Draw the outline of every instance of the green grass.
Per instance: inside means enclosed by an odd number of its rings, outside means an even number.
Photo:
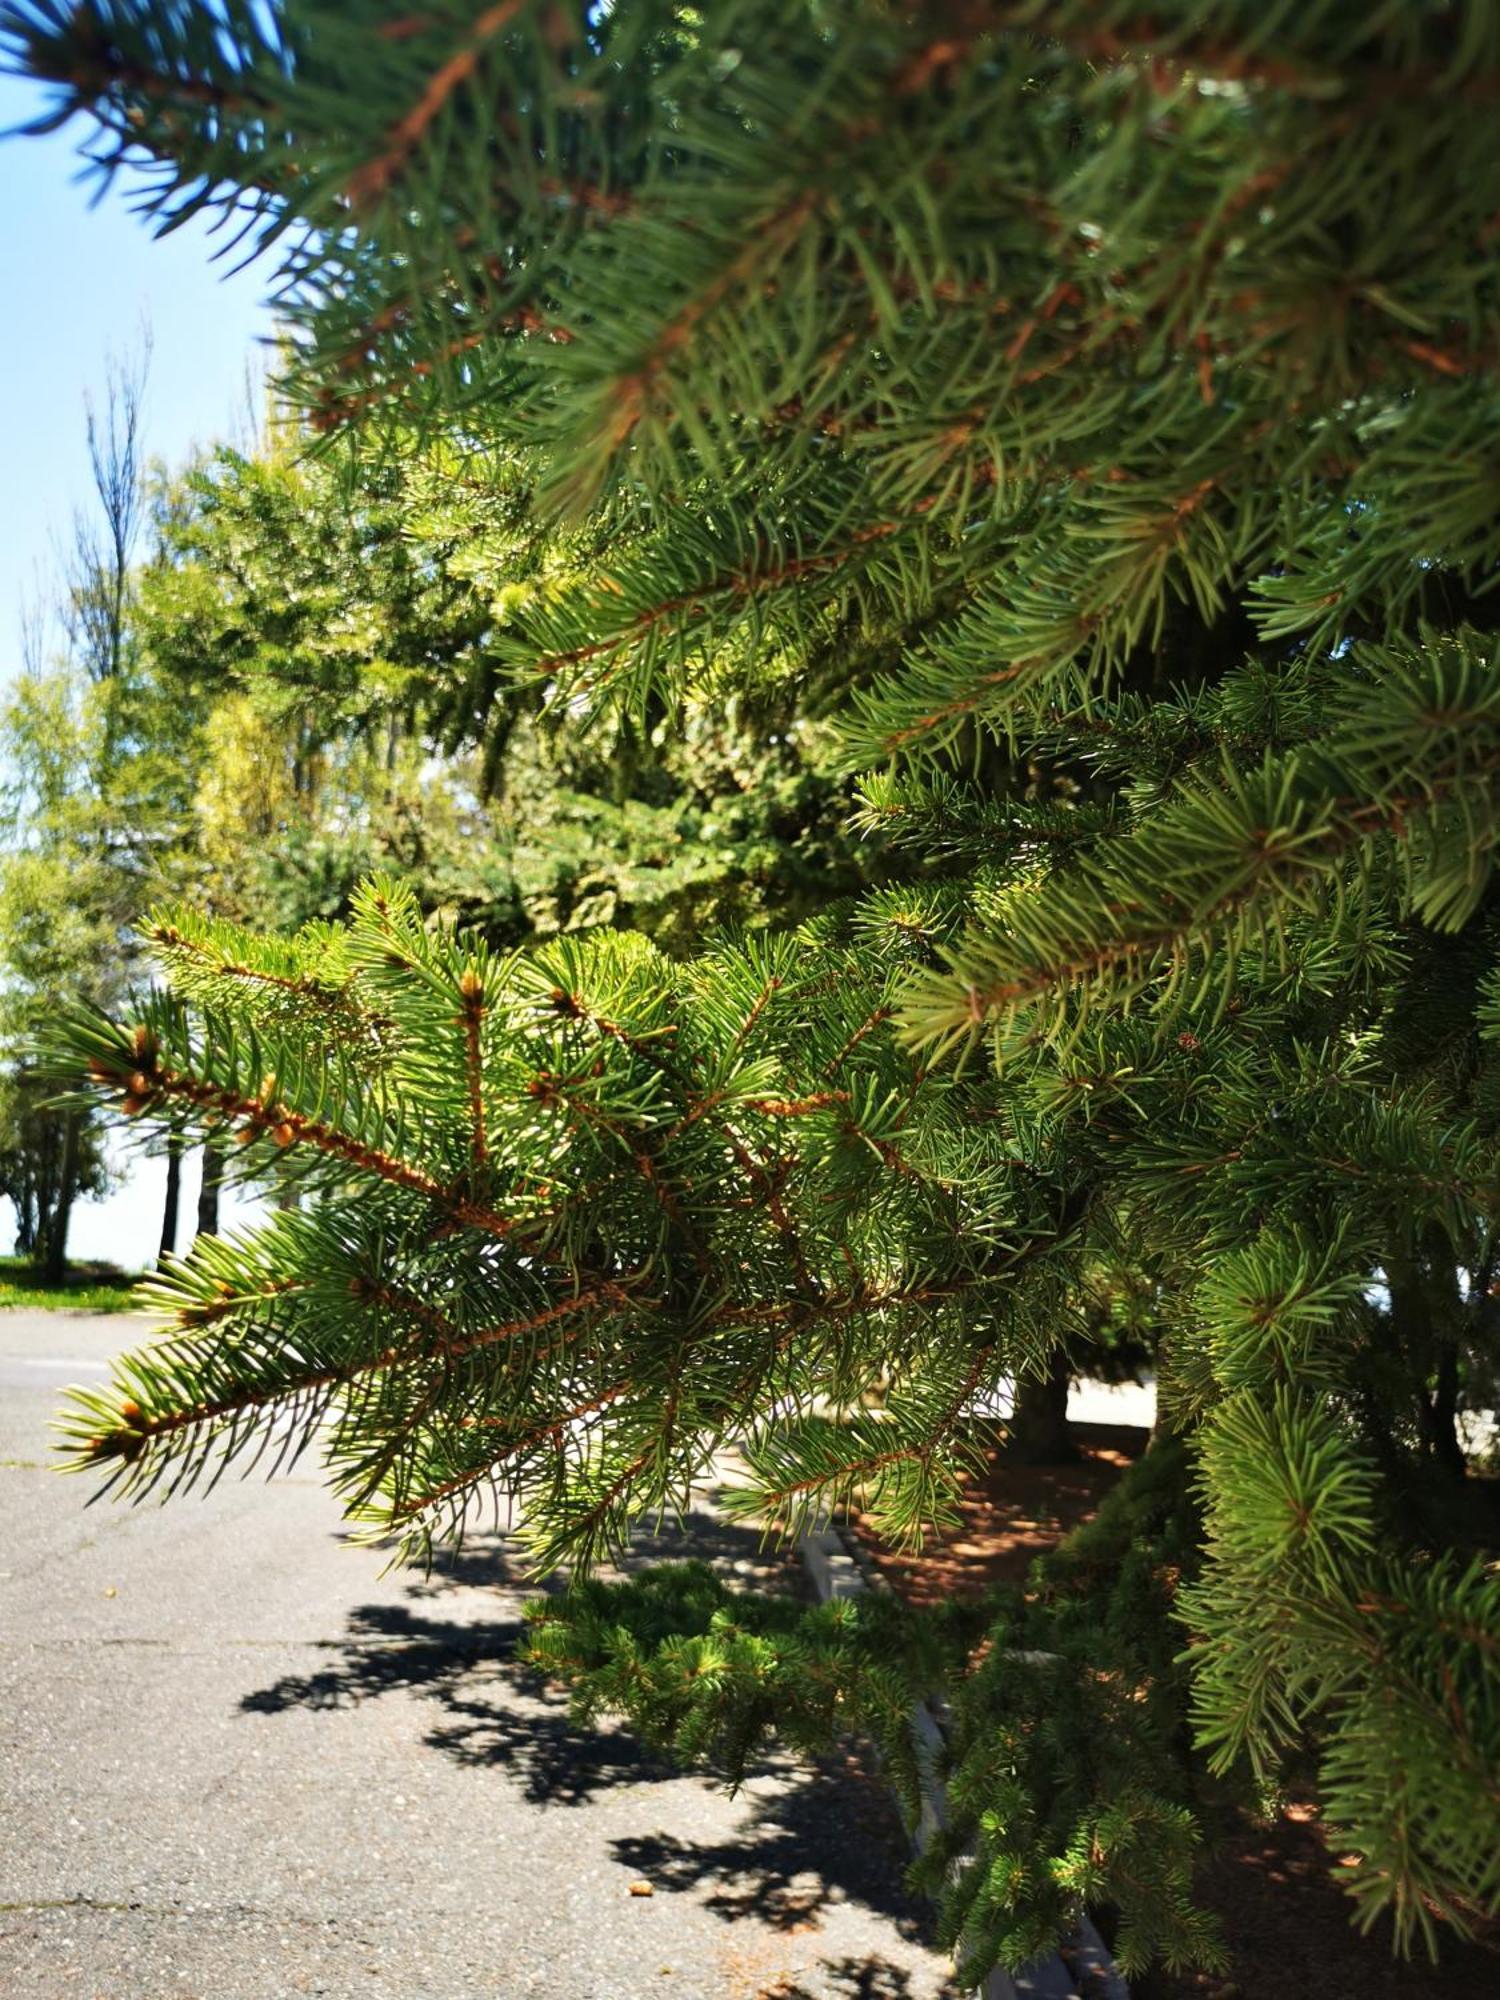
[[[84,1311],[95,1313],[122,1313],[136,1309],[132,1291],[139,1275],[126,1273],[107,1263],[93,1262],[71,1265],[61,1286],[47,1283],[29,1259],[0,1256],[0,1309],[21,1307],[36,1309]]]

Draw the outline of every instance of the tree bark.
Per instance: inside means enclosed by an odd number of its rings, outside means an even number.
[[[66,1277],[67,1236],[74,1197],[81,1136],[81,1113],[74,1111],[66,1114],[63,1127],[63,1140],[56,1199],[45,1238],[42,1276],[47,1283],[61,1285]]]
[[[30,1253],[38,1267],[44,1262],[51,1233],[51,1222],[57,1185],[56,1164],[60,1147],[57,1136],[62,1120],[50,1115],[44,1122],[42,1142],[39,1146],[34,1179],[34,1211]]]
[[[47,1245],[50,1239],[52,1205],[49,1190],[39,1186],[36,1197],[36,1209],[30,1249],[33,1260],[40,1264],[45,1257]]]
[[[31,1188],[24,1188],[16,1198],[17,1227],[16,1232],[16,1254],[22,1257],[32,1257],[38,1247],[35,1196]]]
[[[219,1226],[220,1190],[224,1176],[224,1156],[217,1148],[206,1145],[203,1149],[203,1171],[197,1209],[197,1235],[217,1235]]]
[[[183,1142],[175,1136],[168,1140],[167,1157],[167,1171],[162,1228],[158,1259],[159,1267],[175,1252],[178,1232],[181,1188]]]
[[[1457,1421],[1459,1381],[1458,1353],[1454,1345],[1448,1344],[1440,1350],[1437,1362],[1435,1384],[1424,1425],[1430,1450],[1436,1462],[1450,1477],[1461,1480],[1465,1477],[1467,1468]]]
[[[1069,1431],[1066,1413],[1072,1374],[1068,1356],[1060,1352],[1053,1355],[1046,1376],[1023,1377],[1017,1381],[1013,1410],[1008,1426],[1007,1456],[1031,1464],[1065,1463],[1077,1458],[1077,1449]]]
[[[1457,1426],[1459,1343],[1466,1323],[1455,1256],[1443,1233],[1434,1228],[1427,1232],[1422,1246],[1426,1258],[1394,1254],[1386,1260],[1392,1326],[1400,1344],[1400,1360],[1409,1373],[1424,1456],[1448,1477],[1462,1481],[1467,1468]]]

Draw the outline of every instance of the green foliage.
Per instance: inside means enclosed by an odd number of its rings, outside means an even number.
[[[685,1762],[707,1760],[736,1783],[770,1739],[812,1755],[856,1731],[874,1738],[913,1823],[919,1815],[926,1748],[911,1718],[923,1696],[941,1697],[948,1739],[943,1759],[949,1813],[913,1872],[940,1903],[942,1934],[971,1982],[997,1961],[1018,1969],[1046,1952],[1084,1904],[1112,1904],[1121,1916],[1117,1952],[1127,1972],[1161,1958],[1174,1965],[1223,1962],[1213,1927],[1191,1904],[1191,1871],[1200,1836],[1194,1808],[1215,1790],[1188,1758],[1184,1675],[1172,1638],[1173,1578],[1193,1557],[1199,1522],[1186,1492],[1184,1448],[1169,1442],[1136,1467],[1091,1522],[1035,1568],[1029,1585],[923,1616],[881,1591],[809,1608],[787,1597],[738,1595],[704,1565],[664,1566],[624,1583],[586,1582],[529,1607],[526,1659],[570,1688],[580,1720],[620,1714],[651,1744]]]
[[[329,1453],[350,1510],[373,1528],[423,1538],[493,1489],[521,1496],[542,1558],[587,1564],[647,1508],[681,1501],[711,1448],[748,1427],[761,1504],[802,1513],[862,1487],[899,1533],[934,1515],[953,1482],[940,1450],[973,1396],[1054,1345],[1078,1213],[1035,1144],[1014,1130],[985,1075],[914,1077],[890,1027],[894,982],[914,947],[894,924],[882,949],[794,933],[734,943],[678,967],[638,937],[605,932],[498,959],[476,935],[426,928],[410,891],[379,881],[360,892],[354,923],[264,943],[226,923],[162,914],[150,926],[175,990],[144,996],[126,1025],[80,1010],[53,1026],[45,1047],[54,1074],[78,1072],[140,1122],[236,1145],[239,1169],[321,1197],[248,1238],[213,1241],[154,1281],[150,1296],[177,1331],[127,1363],[111,1389],[81,1393],[67,1434],[82,1463],[113,1471],[127,1490],[187,1480],[273,1435],[300,1447],[330,1418]],[[876,1359],[895,1390],[884,1412],[830,1432],[824,1410],[857,1403]]]
[[[22,617],[25,670],[0,704],[0,1035],[9,1068],[0,1084],[0,1177],[17,1213],[16,1247],[38,1258],[48,1283],[64,1280],[69,1219],[76,1197],[103,1195],[112,1181],[99,1121],[53,1108],[20,1050],[30,1032],[64,996],[113,1003],[139,968],[132,920],[181,847],[192,720],[176,702],[166,702],[138,643],[134,561],[146,503],[140,423],[147,355],[130,367],[111,363],[103,412],[86,399],[86,435],[93,490],[89,509],[79,511],[54,603],[30,606]]]
[[[942,748],[974,724],[1023,729],[1038,699],[1071,708],[1185,621],[1210,625],[1241,593],[1262,636],[1333,643],[1441,603],[1443,573],[1477,584],[1495,553],[1485,349],[1496,172],[1482,105],[1500,50],[1489,8],[1371,10],[1338,0],[1272,15],[1234,0],[1179,0],[1144,19],[1126,7],[1012,5],[919,18],[864,0],[770,8],[756,0],[688,13],[672,2],[458,10],[385,38],[380,0],[228,11],[226,25],[148,0],[99,0],[65,17],[17,3],[3,17],[13,58],[56,86],[57,117],[87,107],[102,168],[148,161],[143,201],[164,220],[204,209],[276,248],[299,341],[287,364],[297,398],[328,431],[453,421],[477,444],[532,454],[543,502],[569,511],[592,570],[524,597],[506,628],[505,655],[527,678],[638,707],[664,674],[805,660],[864,682],[853,738],[860,759]]]
[[[1321,1775],[1325,1813],[1353,1857],[1341,1870],[1366,1924],[1388,1909],[1403,1940],[1419,1931],[1434,1951],[1439,1921],[1467,1928],[1469,1913],[1493,1903],[1500,1871],[1494,1840],[1494,1774],[1500,1762],[1500,1711],[1494,1667],[1495,1634],[1500,1628],[1500,1580],[1482,1559],[1405,1557],[1380,1550],[1382,1505],[1374,1468],[1316,1403],[1285,1389],[1268,1404],[1245,1391],[1224,1403],[1207,1428],[1202,1455],[1210,1563],[1200,1584],[1184,1595],[1181,1614],[1196,1634],[1194,1703],[1199,1738],[1221,1770],[1245,1756],[1264,1773],[1313,1721],[1322,1723]]]
[[[979,1668],[954,1780],[978,1854],[956,1919],[971,1968],[1033,1948],[1079,1899],[1132,1898],[1125,1957],[1210,1952],[1185,1905],[1191,1755],[1172,1729],[1185,1683],[1201,1753],[1268,1773],[1309,1758],[1351,1850],[1359,1916],[1390,1916],[1398,1943],[1496,1911],[1494,1490],[1466,1465],[1458,1420],[1492,1393],[1500,1350],[1496,554],[1500,14],[1492,7],[1223,0],[893,9],[880,0],[463,7],[399,21],[378,0],[205,10],[151,0],[5,1],[0,28],[12,60],[89,118],[102,172],[142,165],[149,213],[214,213],[277,257],[293,328],[286,391],[340,460],[393,465],[400,533],[371,513],[375,569],[409,582],[418,626],[462,569],[490,608],[435,661],[318,611],[300,624],[287,685],[430,702],[494,760],[523,715],[623,774],[616,800],[675,812],[691,785],[638,786],[635,760],[668,764],[670,726],[732,703],[755,793],[787,717],[864,779],[859,824],[903,851],[906,878],[774,935],[672,963],[638,939],[572,937],[507,961],[418,917],[405,891],[365,894],[350,929],[275,948],[237,937],[121,1024],[78,1013],[55,1030],[51,1062],[148,1122],[244,1135],[247,1165],[320,1194],[319,1204],[163,1279],[170,1335],[76,1413],[74,1452],[132,1489],[323,1425],[348,1503],[378,1526],[441,1526],[492,1485],[518,1493],[544,1558],[585,1562],[625,1532],[632,1510],[678,1499],[715,1442],[747,1431],[761,1504],[788,1519],[867,1490],[900,1534],[941,1510],[990,1389],[1118,1314],[1157,1343],[1162,1410],[1197,1453],[1205,1556],[1184,1597],[1048,1625],[1066,1668],[1004,1669],[1030,1612]],[[411,517],[399,469],[428,453],[475,488],[460,514]],[[272,576],[241,655],[258,691],[284,670]],[[759,1648],[714,1627],[743,1742]],[[338,524],[296,576],[351,575],[361,543]],[[717,1741],[667,1678],[662,1730]],[[554,913],[567,926],[607,887],[577,879]],[[698,794],[683,838],[715,840],[720,807]],[[682,1605],[700,1646],[719,1613]],[[616,916],[648,918],[611,874]]]
[[[121,1025],[80,1012],[54,1029],[49,1060],[142,1120],[235,1142],[243,1169],[320,1197],[248,1238],[209,1243],[149,1288],[166,1337],[122,1363],[108,1389],[78,1393],[65,1435],[76,1460],[134,1492],[183,1485],[245,1454],[281,1461],[319,1437],[354,1518],[420,1545],[493,1490],[519,1506],[540,1560],[588,1567],[642,1511],[679,1504],[717,1445],[747,1434],[748,1509],[795,1522],[859,1492],[898,1537],[941,1517],[977,1435],[972,1407],[1002,1376],[1040,1366],[1124,1245],[1149,1256],[1177,1423],[1202,1429],[1209,1566],[1186,1600],[1199,1740],[1269,1772],[1308,1729],[1326,1733],[1328,1801],[1375,1857],[1361,1892],[1408,1927],[1438,1898],[1456,1921],[1492,1896],[1485,1763],[1493,1737],[1483,1665],[1495,1605],[1478,1569],[1414,1551],[1373,1584],[1374,1502],[1360,1435],[1381,1441],[1396,1499],[1425,1463],[1422,1429],[1390,1434],[1399,1381],[1421,1398],[1429,1354],[1377,1300],[1377,1257],[1428,1256],[1434,1228],[1473,1272],[1485,1268],[1493,1147],[1430,1081],[1388,1069],[1380,1034],[1331,1036],[1332,1020],[1379,1022],[1397,947],[1337,960],[1338,979],[1290,979],[1274,957],[1241,961],[1239,1007],[1203,1006],[1167,1044],[1149,1021],[1096,1022],[1063,1071],[1040,1036],[1006,1064],[915,1072],[893,1031],[894,1001],[944,919],[941,892],[881,893],[862,909],[675,965],[638,938],[603,932],[496,959],[478,938],[425,927],[409,893],[379,883],[362,892],[355,921],[278,943],[182,913],[150,927],[173,984]],[[1193,1845],[1186,1752],[1171,1603],[1146,1531],[1139,1575],[1111,1525],[1103,1564],[1082,1536],[1076,1561],[1120,1576],[1121,1602],[1093,1591],[1079,1617],[1049,1607],[1044,1640],[1021,1608],[993,1645],[1070,1661],[1066,1698],[1042,1673],[1029,1694],[1051,1721],[1003,1731],[998,1667],[956,1700],[959,1788],[969,1716],[979,1759],[964,1812],[989,1888],[970,1873],[958,1923],[973,1963],[1030,1955],[1081,1899],[1119,1900],[1151,1856],[1150,1887],[1122,1947],[1135,1963],[1211,1952],[1185,1898]],[[1434,1832],[1393,1852],[1396,1793],[1348,1791],[1349,1732],[1387,1698],[1393,1670],[1356,1615],[1375,1589],[1412,1601],[1420,1577],[1427,1691],[1405,1661]],[[777,1703],[681,1714],[654,1681],[665,1741],[750,1745]],[[734,1641],[728,1675],[745,1692],[762,1656]],[[1486,1352],[1484,1316],[1451,1332],[1461,1351]],[[1361,1397],[1372,1363],[1387,1375],[1381,1399]]]
[[[914,1681],[910,1623],[891,1600],[834,1603],[812,1608],[786,1596],[733,1594],[706,1564],[661,1565],[635,1581],[617,1585],[591,1581],[528,1606],[524,1660],[572,1688],[574,1717],[587,1724],[606,1714],[624,1715],[649,1744],[685,1763],[708,1760],[738,1786],[770,1734],[792,1748],[816,1756],[856,1729],[879,1741],[909,1801],[919,1780],[908,1720],[920,1683]]]
[[[22,1259],[46,1255],[65,1183],[64,1170],[68,1148],[68,1122],[58,1114],[52,1102],[53,1093],[20,1063],[0,1078],[0,1194],[12,1204],[16,1215],[15,1244]],[[75,1128],[71,1171],[66,1180],[73,1194],[91,1198],[105,1195],[113,1181],[104,1149],[102,1121],[91,1120]]]
[[[1286,961],[1288,920],[1312,912],[1333,929],[1366,929],[1372,916],[1416,914],[1437,929],[1457,930],[1477,911],[1490,877],[1490,854],[1498,833],[1493,769],[1500,752],[1500,651],[1470,631],[1422,633],[1419,650],[1354,647],[1322,685],[1316,741],[1283,754],[1267,750],[1258,761],[1242,732],[1232,760],[1210,750],[1206,770],[1189,767],[1137,822],[1071,865],[1033,878],[1004,899],[1004,927],[990,921],[956,944],[943,970],[915,986],[908,1007],[914,1033],[939,1049],[991,1021],[1001,1039],[1019,1019],[1031,1031],[1064,1037],[1099,1000],[1120,1006],[1148,992],[1159,1008],[1194,990],[1231,997],[1242,954],[1271,947]]]
[[[153,657],[166,678],[201,697],[246,693],[262,712],[295,712],[315,749],[320,737],[368,732],[392,713],[411,713],[439,679],[450,689],[483,675],[487,659],[485,638],[496,609],[477,577],[514,575],[525,566],[526,519],[515,497],[498,485],[480,499],[450,454],[414,455],[410,461],[300,463],[298,430],[284,413],[275,412],[254,454],[222,446],[196,460],[161,496],[158,510],[165,560],[141,579],[141,615]]]
[[[140,965],[132,924],[180,825],[180,785],[172,770],[175,728],[146,738],[128,723],[131,696],[140,688],[115,679],[93,684],[76,665],[60,664],[23,673],[0,706],[0,1042],[7,1060],[0,1086],[0,1184],[16,1210],[18,1248],[43,1260],[60,1277],[69,1211],[75,1197],[100,1197],[112,1183],[99,1120],[61,1115],[20,1051],[26,1039],[58,1005],[85,995],[97,1004],[117,1004]]]
[[[376,871],[402,876],[424,903],[505,943],[606,922],[641,930],[679,953],[716,925],[793,919],[867,879],[868,862],[841,828],[848,797],[825,738],[786,702],[698,701],[674,730],[601,721],[591,728],[508,678],[504,655],[508,626],[536,593],[565,589],[583,557],[577,537],[543,524],[529,500],[525,459],[476,460],[447,440],[396,455],[342,450],[331,461],[298,458],[308,439],[280,414],[254,457],[223,449],[202,459],[160,497],[161,558],[139,579],[138,640],[161,680],[203,718],[193,806],[196,896],[225,915],[279,929],[346,914],[358,881]]]
[[[981,1650],[966,1658],[947,1707],[950,1825],[924,1857],[920,1875],[936,1893],[949,1876],[942,1931],[959,1955],[961,1976],[977,1979],[996,1959],[1015,1968],[1032,1962],[1066,1931],[1080,1906],[1111,1906],[1120,1916],[1114,1955],[1127,1976],[1159,1960],[1176,1967],[1225,1963],[1213,1923],[1193,1906],[1192,1887],[1202,1808],[1216,1802],[1187,1745],[1185,1678],[1173,1644],[1172,1615],[1177,1576],[1195,1563],[1199,1523],[1185,1492],[1185,1453],[1171,1441],[1148,1454],[1109,1496],[1095,1518],[1035,1566],[1027,1589],[1000,1593]]]

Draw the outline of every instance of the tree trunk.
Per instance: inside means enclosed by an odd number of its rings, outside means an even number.
[[[39,1266],[45,1259],[51,1232],[51,1221],[57,1184],[56,1172],[57,1132],[62,1120],[50,1114],[46,1119],[35,1172],[34,1191],[35,1210],[31,1235],[31,1256]]]
[[[216,1147],[206,1145],[203,1149],[203,1170],[197,1209],[197,1235],[217,1235],[219,1226],[220,1190],[224,1176],[224,1156]]]
[[[159,1267],[175,1252],[178,1232],[181,1186],[183,1141],[175,1136],[168,1140],[166,1186],[158,1261]]]
[[[1069,1432],[1066,1413],[1072,1372],[1067,1355],[1060,1352],[1053,1355],[1046,1376],[1021,1377],[1017,1382],[1013,1411],[1008,1426],[1007,1457],[1031,1464],[1066,1463],[1076,1458],[1078,1452]]]
[[[36,1208],[31,1240],[31,1255],[38,1264],[44,1259],[50,1237],[52,1206],[49,1189],[39,1186],[36,1196]]]
[[[1424,1456],[1447,1477],[1462,1480],[1467,1469],[1457,1427],[1459,1343],[1466,1327],[1456,1259],[1443,1233],[1433,1228],[1426,1231],[1422,1245],[1426,1258],[1393,1254],[1385,1261],[1391,1302],[1390,1321],[1400,1344],[1400,1359],[1413,1382],[1413,1394]]]
[[[69,1225],[74,1196],[81,1136],[81,1113],[74,1111],[66,1114],[63,1127],[63,1141],[56,1199],[45,1240],[42,1273],[45,1283],[60,1285],[64,1282],[67,1267],[66,1256]]]
[[[17,1255],[28,1258],[33,1256],[38,1247],[35,1199],[34,1193],[29,1187],[23,1189],[16,1197],[17,1228],[15,1245]]]
[[[1458,1353],[1454,1346],[1446,1345],[1439,1351],[1435,1385],[1424,1423],[1429,1448],[1437,1464],[1452,1478],[1462,1480],[1466,1474],[1466,1461],[1458,1429],[1457,1414],[1459,1383]]]

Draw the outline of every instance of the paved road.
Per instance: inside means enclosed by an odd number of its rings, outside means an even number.
[[[522,1595],[500,1542],[479,1540],[443,1575],[381,1574],[381,1556],[342,1542],[336,1513],[311,1472],[268,1485],[231,1486],[163,1508],[84,1507],[86,1485],[48,1472],[46,1424],[63,1383],[90,1378],[138,1329],[128,1320],[0,1312],[0,1994],[7,2000],[251,2000],[319,1993],[337,2000],[655,2000],[933,2000],[948,1993],[942,1962],[920,1942],[921,1912],[900,1893],[901,1841],[882,1788],[851,1760],[814,1775],[774,1764],[733,1800],[711,1781],[653,1767],[623,1734],[576,1735],[559,1703],[508,1664]],[[730,1560],[752,1554],[706,1522],[697,1531]]]

